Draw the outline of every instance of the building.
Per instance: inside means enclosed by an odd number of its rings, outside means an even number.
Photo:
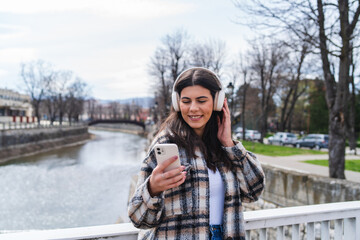
[[[12,90],[6,89],[0,89],[0,122],[34,122],[36,118],[32,117],[33,110],[30,101],[30,96],[16,92]]]

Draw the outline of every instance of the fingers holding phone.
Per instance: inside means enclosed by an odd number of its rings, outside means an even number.
[[[179,186],[185,181],[186,177],[186,172],[184,172],[185,167],[181,166],[179,156],[178,148],[176,144],[157,144],[154,148],[155,153],[158,165],[153,171],[149,183],[149,191],[152,196],[157,196],[162,192],[168,189]]]

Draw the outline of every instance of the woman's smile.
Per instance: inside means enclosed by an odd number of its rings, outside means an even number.
[[[202,116],[203,115],[189,115],[190,120],[194,121],[198,121],[201,120]]]

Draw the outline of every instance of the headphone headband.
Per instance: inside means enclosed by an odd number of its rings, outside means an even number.
[[[175,87],[178,81],[182,75],[191,70],[202,70],[207,71],[213,74],[214,75],[219,87],[220,87],[222,91],[223,89],[223,88],[218,76],[217,75],[217,74],[209,69],[202,67],[193,67],[189,68],[181,72],[176,79],[173,85],[173,87],[172,91],[175,92]]]
[[[172,94],[172,104],[175,111],[180,111],[179,103],[179,99],[180,97],[178,92],[176,92],[175,88],[179,80],[183,74],[191,70],[203,70],[211,73],[214,75],[218,85],[220,88],[220,90],[216,92],[214,99],[214,111],[222,111],[223,104],[225,97],[225,92],[219,79],[216,73],[206,68],[200,67],[192,67],[187,69],[180,73],[178,77],[176,79],[173,85]]]

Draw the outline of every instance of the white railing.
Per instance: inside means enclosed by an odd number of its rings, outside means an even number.
[[[244,212],[245,224],[245,228],[247,231],[247,239],[278,239],[285,239],[285,229],[291,228],[292,232],[286,233],[287,237],[291,236],[291,239],[315,239],[318,231],[322,240],[326,239],[345,240],[360,240],[360,201],[353,201],[351,202],[345,202],[293,207],[272,209]],[[0,239],[8,240],[19,239],[38,239],[36,240],[49,239],[55,240],[64,239],[116,239],[120,240],[125,239],[137,239],[138,229],[134,228],[131,223],[118,224],[90,227],[86,227],[67,229],[50,230],[23,232],[0,234]],[[267,234],[272,231],[276,232],[275,235]],[[251,238],[251,234],[256,236]],[[320,225],[319,229],[316,225]]]
[[[247,231],[247,239],[250,239],[251,232],[256,229],[259,233],[259,238],[255,238],[260,240],[271,239],[276,239],[278,240],[285,239],[285,228],[291,228],[292,232],[288,234],[294,239],[315,239],[317,231],[320,235],[321,239],[330,239],[330,235],[332,235],[332,239],[338,240],[342,239],[347,240],[360,240],[360,201],[353,201],[351,202],[344,202],[325,204],[303,206],[273,209],[245,212],[245,227]],[[276,229],[276,237],[268,238],[268,232]],[[321,225],[317,230],[315,227],[316,225]],[[333,227],[330,229],[330,223],[332,223]],[[303,231],[299,232],[302,227]]]
[[[63,123],[61,125],[58,121],[54,121],[51,125],[50,121],[46,120],[41,120],[40,124],[39,124],[36,122],[29,123],[23,122],[0,122],[0,130],[5,130],[22,129],[26,129],[45,128],[57,128],[75,126],[80,126],[85,124],[82,122],[72,122],[70,126],[70,123],[66,121],[61,122]]]

